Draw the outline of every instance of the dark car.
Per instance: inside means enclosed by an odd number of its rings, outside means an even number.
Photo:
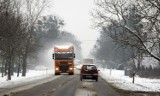
[[[96,69],[98,68],[94,65],[93,65],[87,64],[89,65],[84,65],[81,67],[80,74],[80,80],[82,81],[84,79],[93,79],[97,81],[98,81],[98,71],[100,71]]]

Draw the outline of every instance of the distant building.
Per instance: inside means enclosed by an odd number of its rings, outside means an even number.
[[[84,58],[83,60],[83,64],[95,64],[95,59],[91,58]]]

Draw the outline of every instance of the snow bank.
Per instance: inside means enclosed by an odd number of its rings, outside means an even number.
[[[15,75],[10,78],[13,80],[7,80],[7,76],[1,77],[0,78],[0,88],[7,88],[7,87],[16,85],[22,83],[32,81],[43,78],[47,77],[49,74],[54,74],[53,71],[54,70],[36,70],[38,71],[34,70],[29,70],[26,75],[26,77],[23,77],[22,78],[21,73],[19,77],[15,76],[18,74],[13,74]]]
[[[135,76],[135,82],[133,85],[132,80],[133,79],[127,76],[124,76],[124,71],[118,70],[114,70],[110,71],[109,69],[100,69],[100,74],[104,80],[105,79],[108,82],[120,89],[132,91],[145,91],[160,92],[160,79],[155,79],[141,78],[137,76]],[[110,74],[111,71],[111,76]]]

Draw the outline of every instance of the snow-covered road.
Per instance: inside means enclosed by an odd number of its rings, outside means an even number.
[[[32,77],[31,75],[26,77],[20,77],[18,80],[15,76],[16,79],[12,78],[14,80],[12,81],[3,81],[4,84],[0,83],[4,86],[0,88],[1,90],[1,96],[5,95],[3,94],[7,94],[11,93],[14,96],[29,96],[29,94],[32,94],[32,96],[39,96],[45,94],[53,94],[54,96],[84,96],[93,95],[106,96],[106,94],[108,94],[107,96],[112,96],[112,94],[118,94],[109,86],[106,87],[106,83],[100,78],[98,82],[96,82],[93,80],[88,80],[80,81],[80,79],[79,75],[70,76],[68,75],[55,76],[52,74],[47,74],[44,72],[41,73],[40,71],[30,71],[28,74],[32,73]],[[8,84],[6,83],[11,82],[13,83]],[[38,73],[37,75],[35,74]],[[52,77],[54,78],[49,78]],[[47,82],[49,83],[44,83]],[[120,95],[115,95],[118,96]],[[49,95],[45,95],[47,96]],[[33,75],[34,74],[36,75]],[[61,78],[58,78],[59,77]],[[56,78],[58,79],[55,79]],[[28,91],[25,91],[26,90]],[[65,92],[65,95],[64,94]]]
[[[101,77],[109,83],[118,88],[119,89],[125,90],[128,91],[151,92],[160,92],[160,79],[153,79],[145,78],[141,78],[137,76],[135,78],[135,82],[133,85],[132,81],[132,78],[128,77],[129,76],[124,76],[124,71],[122,70],[112,70],[110,76],[110,70],[108,69],[104,69],[100,68],[100,73],[99,73]],[[10,92],[20,91],[23,90],[28,89],[43,83],[51,81],[59,77],[60,76],[54,76],[54,74],[52,70],[51,71],[41,70],[36,71],[34,70],[29,70],[26,77],[21,77],[12,76],[12,80],[11,81],[7,81],[6,78],[8,77],[0,77],[0,95],[4,94],[4,93],[6,94]],[[84,91],[84,90],[81,89],[76,92]],[[82,86],[83,85],[87,82],[82,82]],[[86,83],[89,84],[93,82],[91,82]],[[94,90],[92,93],[95,94]]]

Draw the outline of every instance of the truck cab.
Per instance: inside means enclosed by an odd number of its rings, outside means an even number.
[[[68,73],[69,75],[73,75],[74,73],[74,59],[75,57],[74,48],[75,47],[71,46],[67,48],[54,47],[54,52],[53,56],[55,68],[55,75],[60,75],[62,73]]]

